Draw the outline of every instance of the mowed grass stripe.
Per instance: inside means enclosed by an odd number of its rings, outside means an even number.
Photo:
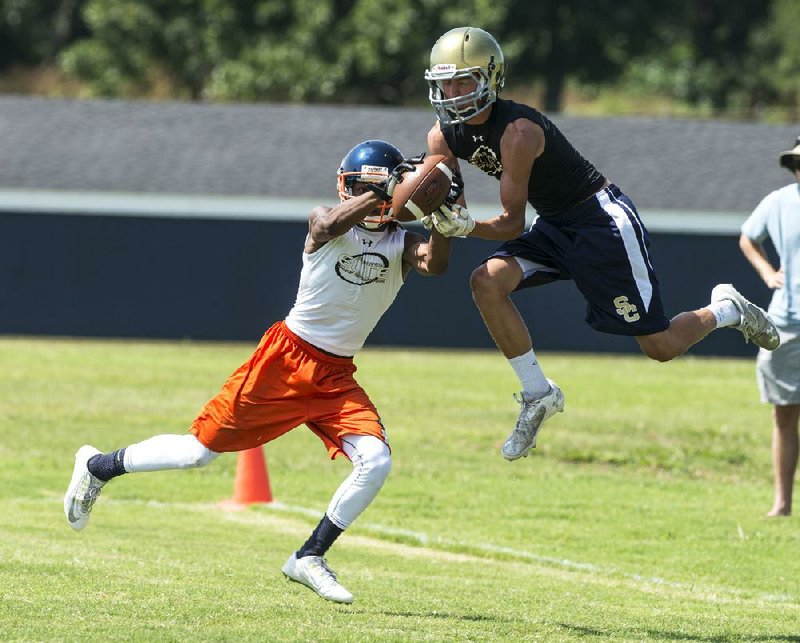
[[[411,559],[426,558],[450,563],[469,564],[502,565],[518,570],[520,563],[536,569],[536,573],[558,580],[575,582],[575,574],[583,575],[581,581],[608,587],[626,587],[636,591],[711,603],[748,605],[756,607],[780,606],[800,613],[800,604],[795,597],[785,594],[752,594],[735,588],[709,587],[650,577],[595,565],[591,562],[566,560],[488,543],[476,543],[406,530],[399,530],[366,521],[353,527],[336,546],[351,549],[366,548]],[[103,498],[97,502],[111,507],[133,505],[160,511],[174,511],[209,514],[216,520],[255,527],[303,540],[309,532],[309,522],[302,520],[294,520],[286,516],[318,517],[323,510],[287,505],[280,502],[237,508],[221,503],[166,502],[142,500],[119,500]],[[41,501],[19,500],[14,504],[41,504]]]

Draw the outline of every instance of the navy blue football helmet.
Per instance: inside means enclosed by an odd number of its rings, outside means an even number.
[[[343,201],[353,196],[353,184],[357,182],[366,183],[380,183],[386,181],[390,174],[404,159],[402,153],[394,146],[384,141],[378,140],[367,140],[353,147],[342,159],[337,175],[337,181],[339,197]],[[372,215],[365,217],[363,223],[369,227],[381,225],[394,219],[390,203],[385,203]]]

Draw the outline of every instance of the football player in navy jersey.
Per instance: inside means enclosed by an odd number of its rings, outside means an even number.
[[[780,344],[778,332],[769,316],[727,283],[715,286],[707,306],[669,318],[664,314],[658,282],[648,253],[649,237],[632,201],[572,146],[553,122],[535,108],[499,98],[506,77],[503,50],[489,33],[476,27],[458,27],[447,32],[434,43],[425,75],[437,121],[428,134],[428,152],[465,160],[499,180],[502,213],[487,220],[475,221],[468,213],[463,195],[422,221],[447,236],[471,236],[504,242],[489,258],[471,273],[471,291],[489,332],[519,378],[521,385],[519,420],[501,450],[509,462],[525,456],[536,444],[537,434],[543,422],[564,408],[564,397],[559,387],[545,376],[533,350],[529,330],[509,296],[515,290],[543,285],[562,279],[573,279],[588,303],[586,322],[597,331],[636,337],[642,351],[652,359],[668,362],[719,327],[731,326],[762,348],[773,350]],[[524,230],[526,203],[533,205],[538,216],[528,231]]]

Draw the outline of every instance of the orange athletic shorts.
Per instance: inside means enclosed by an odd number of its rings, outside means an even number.
[[[239,451],[255,447],[273,440],[304,423],[324,442],[332,459],[342,453],[341,436],[348,434],[373,435],[387,443],[385,431],[374,405],[354,377],[356,367],[352,358],[331,356],[298,337],[281,320],[267,330],[253,356],[230,376],[219,393],[206,404],[189,429],[208,449],[217,452]]]

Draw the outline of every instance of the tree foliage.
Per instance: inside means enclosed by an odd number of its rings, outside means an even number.
[[[412,0],[395,0],[389,13],[384,4],[370,0],[343,1],[329,0],[289,0],[261,3],[262,8],[271,5],[282,8],[281,14],[272,11],[271,20],[262,22],[261,27],[241,42],[238,56],[222,63],[210,76],[206,94],[209,98],[221,100],[260,99],[278,100],[355,101],[397,103],[422,86],[423,54],[429,47],[429,33],[416,27],[435,3],[422,3]]]
[[[612,81],[620,75],[632,58],[658,48],[658,30],[662,22],[670,18],[669,3],[654,3],[649,0],[574,0],[570,2],[511,2],[497,23],[497,30],[512,56],[514,77],[524,81],[545,81],[545,109],[558,110],[561,104],[565,83],[568,78],[590,83],[604,83]]]
[[[87,35],[83,29],[80,13],[84,0],[63,0],[57,3],[40,0],[0,0],[0,71],[14,64],[37,64],[50,61],[66,46],[80,35]]]
[[[395,104],[422,103],[427,92],[422,76],[433,41],[447,29],[462,25],[482,26],[498,38],[508,59],[508,88],[538,85],[545,89],[545,109],[559,111],[568,80],[583,86],[613,85],[662,94],[716,113],[734,112],[755,114],[766,104],[799,109],[800,41],[796,34],[800,8],[798,0],[663,0],[571,0],[466,0],[456,3],[445,0],[393,0],[390,4],[376,0],[60,0],[0,0],[0,69],[15,64],[38,65],[58,57],[62,69],[96,96],[162,95],[214,101],[297,101]]]
[[[798,25],[800,25],[800,3],[795,0],[775,0],[770,13],[769,22],[760,37],[771,46],[771,64],[766,65],[766,75],[770,78],[779,103],[793,107],[793,120],[800,120],[800,36],[798,36]]]
[[[735,4],[722,0],[706,0],[701,3],[685,0],[678,19],[667,21],[660,28],[659,38],[665,45],[663,51],[652,53],[634,62],[627,70],[627,79],[644,91],[660,92],[704,109],[711,114],[733,113],[755,116],[765,104],[779,104],[796,109],[800,53],[794,24],[785,21],[800,19],[800,4],[795,0],[741,0]]]
[[[92,35],[69,47],[62,55],[62,64],[67,73],[85,80],[97,94],[111,96],[140,94],[165,79],[181,94],[196,99],[202,98],[211,74],[221,64],[240,53],[238,43],[255,29],[249,2],[224,0],[87,0],[82,15]]]

